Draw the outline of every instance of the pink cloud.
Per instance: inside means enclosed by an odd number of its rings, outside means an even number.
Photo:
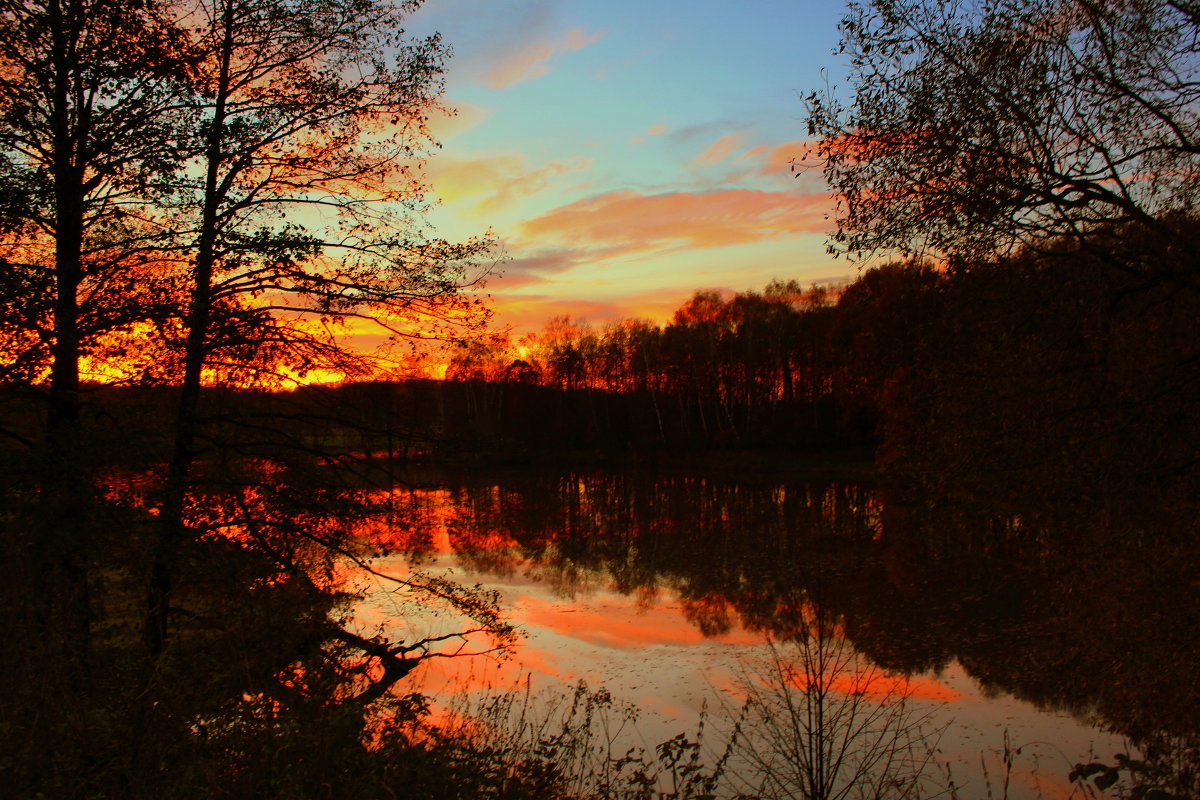
[[[770,147],[763,145],[758,145],[747,150],[736,159],[737,162],[743,162],[752,159],[769,151]]]
[[[435,107],[432,111],[428,122],[430,132],[437,141],[444,141],[473,128],[481,122],[490,114],[490,110],[478,105],[464,101],[447,100],[443,107]]]
[[[741,143],[743,138],[741,134],[735,133],[723,136],[695,158],[692,163],[696,165],[709,165],[718,163],[726,159]]]
[[[572,173],[586,171],[592,163],[591,157],[576,157],[549,163],[532,169],[523,153],[502,153],[466,159],[443,157],[432,160],[426,171],[439,198],[447,202],[457,202],[470,199],[479,212],[491,212],[500,210],[522,198],[534,195],[548,188],[559,177]]]
[[[759,172],[763,175],[786,174],[791,172],[791,166],[793,162],[803,159],[805,152],[812,144],[801,140],[797,140],[780,145],[771,150],[769,154],[763,159]]]
[[[612,247],[619,246],[628,251],[651,251],[668,247],[717,247],[825,231],[825,214],[831,202],[827,195],[749,190],[726,190],[700,193],[676,193],[644,195],[633,192],[615,192],[598,195],[551,211],[521,225],[522,238],[532,242],[556,241]]]
[[[484,82],[492,89],[505,89],[522,82],[533,80],[550,72],[549,62],[557,54],[579,51],[602,38],[604,33],[586,33],[582,28],[575,28],[568,31],[556,40],[546,39],[531,43],[520,50],[512,52],[502,59],[484,76]]]
[[[562,635],[594,645],[617,649],[638,649],[653,645],[692,646],[700,645],[711,638],[724,642],[748,645],[759,643],[761,637],[738,630],[716,637],[708,637],[684,620],[678,609],[663,606],[639,607],[636,598],[624,598],[608,602],[603,609],[583,608],[566,612],[556,605],[530,596],[520,599],[524,609],[521,621],[526,626],[552,630]]]

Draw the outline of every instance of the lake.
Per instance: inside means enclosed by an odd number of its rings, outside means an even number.
[[[777,711],[758,720],[759,738],[765,742],[794,696],[820,696],[827,719],[818,734],[862,761],[897,731],[930,760],[926,770],[946,796],[1021,798],[1107,796],[1139,791],[1147,798],[1183,783],[1195,772],[1199,705],[1196,636],[1200,595],[1191,545],[1086,519],[1073,526],[912,507],[889,499],[879,488],[758,474],[713,476],[677,471],[530,471],[395,488],[396,523],[370,532],[389,552],[373,564],[383,574],[445,577],[496,592],[502,612],[525,633],[510,655],[432,659],[412,676],[418,689],[446,704],[479,702],[496,691],[528,692],[543,709],[580,683],[609,692],[616,745],[652,748],[682,732],[693,739],[703,716],[705,754],[714,761],[750,699]],[[452,631],[462,622],[407,600],[385,579],[362,576],[366,596],[355,612],[362,626],[408,641]],[[489,649],[478,636],[446,641],[459,654]],[[1071,784],[1071,772],[1078,765],[1094,764],[1083,787]],[[854,736],[832,727],[869,718]],[[782,762],[759,761],[760,768],[783,769]]]

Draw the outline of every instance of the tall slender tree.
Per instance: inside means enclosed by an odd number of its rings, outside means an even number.
[[[164,6],[152,0],[14,0],[0,3],[0,196],[0,281],[6,301],[5,336],[13,336],[5,378],[44,381],[48,416],[41,475],[47,504],[35,554],[45,599],[59,609],[46,629],[64,632],[71,649],[86,653],[89,612],[84,502],[89,484],[77,449],[80,438],[80,361],[97,334],[141,314],[136,298],[121,295],[115,276],[143,251],[157,233],[145,204],[163,178],[179,166],[174,129],[180,107],[176,40]]]
[[[174,555],[187,536],[186,505],[192,467],[201,446],[200,391],[206,380],[259,385],[320,369],[350,374],[370,370],[370,357],[339,344],[336,327],[349,319],[369,319],[395,338],[427,336],[429,322],[472,325],[482,321],[479,307],[458,293],[479,275],[469,272],[490,246],[482,240],[458,245],[426,237],[418,218],[424,199],[417,166],[431,142],[425,124],[439,92],[446,49],[437,37],[406,40],[400,23],[419,3],[394,4],[372,0],[216,0],[197,4],[193,16],[183,21],[201,55],[190,77],[197,101],[196,160],[176,211],[191,241],[177,424],[148,599],[146,636],[151,652],[161,651],[166,637]]]

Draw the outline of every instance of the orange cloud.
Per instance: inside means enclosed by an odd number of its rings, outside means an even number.
[[[480,207],[481,211],[490,211],[514,202],[518,199],[536,194],[548,187],[551,180],[555,177],[573,172],[584,171],[592,164],[593,159],[586,157],[575,157],[562,162],[552,162],[541,168],[526,172],[502,183],[492,196],[481,203]]]
[[[430,132],[436,141],[444,141],[475,127],[490,114],[490,110],[478,105],[464,101],[446,100],[444,107],[432,109],[428,123]]]
[[[753,159],[762,154],[768,152],[770,148],[764,145],[758,145],[747,150],[736,159],[738,163]]]
[[[864,693],[877,701],[883,701],[890,698],[907,697],[924,700],[951,702],[961,699],[963,695],[954,689],[932,678],[910,677],[879,672],[868,674],[865,678],[861,675],[851,675],[835,676],[828,684],[831,691],[844,694]],[[796,686],[802,690],[806,687],[797,682]]]
[[[575,28],[567,32],[565,39],[560,49],[561,52],[569,52],[581,50],[602,38],[602,33],[585,34],[581,28]]]
[[[860,693],[877,702],[901,697],[933,702],[951,703],[963,700],[963,694],[945,683],[933,677],[893,675],[870,665],[865,664],[855,670],[847,669],[844,674],[826,676],[824,685],[830,693],[849,695]],[[713,673],[708,679],[715,689],[740,701],[745,699],[747,674],[727,674]],[[803,691],[806,687],[798,675],[788,685]],[[754,680],[764,686],[774,686],[761,676]]]
[[[697,193],[675,193],[644,195],[630,191],[601,194],[557,209],[522,224],[520,230],[527,242],[560,241],[575,247],[587,243],[630,251],[649,251],[678,246],[706,248],[748,243],[769,239],[824,231],[830,201],[827,195],[749,190],[728,190]]]
[[[494,89],[505,89],[519,83],[535,79],[549,73],[550,69],[548,62],[557,54],[579,51],[602,38],[604,33],[586,33],[582,28],[575,28],[568,31],[556,41],[544,40],[532,43],[520,50],[511,53],[492,68],[484,78],[485,84]]]
[[[782,173],[790,173],[792,163],[803,158],[804,154],[812,144],[801,140],[797,140],[783,144],[771,150],[769,154],[763,159],[759,172],[763,175],[772,175]]]
[[[645,131],[645,135],[634,136],[631,140],[633,144],[640,144],[645,140],[645,136],[658,136],[667,132],[670,128],[665,124],[660,123],[651,126]]]
[[[540,330],[548,320],[558,316],[566,315],[578,319],[603,320],[626,316],[625,306],[615,302],[602,302],[579,300],[566,300],[544,296],[506,295],[499,292],[493,296],[492,305],[498,319],[520,332]],[[662,319],[670,318],[668,313]]]
[[[427,173],[439,198],[447,202],[457,202],[464,199],[488,194],[503,182],[526,168],[524,158],[514,153],[469,159],[458,159],[443,157],[431,160],[427,168]]]
[[[670,320],[676,311],[692,294],[694,288],[629,295],[606,301],[569,299],[538,294],[509,294],[509,290],[538,282],[539,278],[521,276],[511,285],[508,278],[499,279],[490,287],[495,289],[490,302],[496,318],[519,333],[539,330],[553,317],[566,316],[600,325],[616,320],[643,319],[662,325]]]
[[[746,150],[737,156],[733,163],[737,165],[733,171],[721,178],[726,184],[737,184],[749,179],[761,184],[761,178],[768,178],[777,185],[785,185],[802,192],[821,192],[825,184],[821,169],[813,169],[806,172],[794,171],[792,167],[801,165],[812,142],[794,140],[775,146],[757,145]]]
[[[592,158],[578,157],[550,163],[532,170],[523,154],[502,154],[470,159],[438,158],[428,165],[428,175],[439,198],[451,204],[474,198],[477,210],[490,212],[546,189],[555,177],[585,170],[592,164]]]
[[[742,142],[743,136],[737,133],[733,133],[721,137],[693,160],[693,164],[702,166],[716,164],[726,159]]]

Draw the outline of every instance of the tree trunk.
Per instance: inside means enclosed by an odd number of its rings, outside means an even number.
[[[63,652],[55,655],[66,658],[72,676],[81,680],[86,672],[90,645],[91,606],[88,585],[88,543],[84,509],[88,483],[85,464],[81,457],[80,382],[79,369],[80,347],[78,294],[82,276],[83,219],[86,200],[82,167],[87,118],[73,90],[75,67],[72,38],[77,21],[55,3],[49,7],[55,20],[51,41],[54,69],[51,120],[53,138],[52,173],[54,184],[55,240],[53,322],[54,339],[48,401],[46,456],[44,461],[47,510],[37,548],[37,560],[44,600],[51,611],[46,622],[52,635],[62,637]]]
[[[153,557],[148,594],[144,636],[148,654],[154,658],[161,654],[167,642],[170,598],[175,582],[175,563],[180,545],[187,540],[188,533],[184,507],[193,464],[196,457],[196,441],[199,429],[199,404],[212,306],[212,281],[216,259],[218,213],[222,198],[219,175],[225,126],[226,106],[230,91],[230,69],[233,47],[233,2],[226,2],[222,19],[223,35],[220,53],[220,72],[206,149],[206,174],[200,233],[193,271],[192,298],[187,318],[184,368],[175,427],[175,439],[160,517],[159,539]]]

